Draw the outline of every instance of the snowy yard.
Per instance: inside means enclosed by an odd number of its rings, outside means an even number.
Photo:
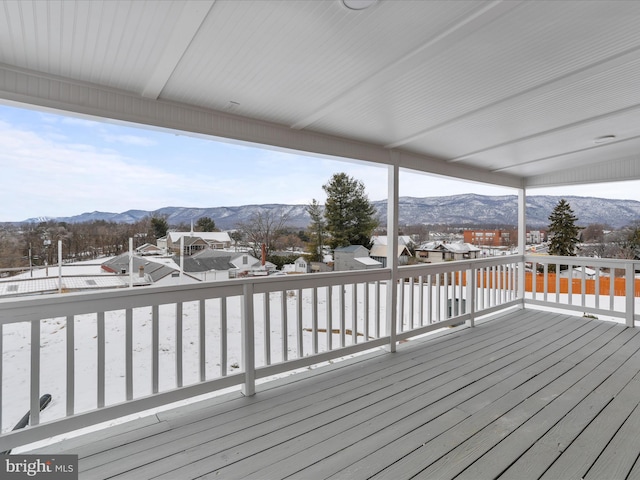
[[[3,325],[3,419],[2,432],[9,431],[29,408],[30,355],[31,329],[30,322]],[[66,318],[54,318],[40,321],[41,363],[40,392],[52,394],[52,402],[41,414],[41,423],[63,417],[66,412]],[[97,314],[76,316],[74,321],[75,337],[75,414],[97,408],[98,382],[97,377],[98,325]],[[117,404],[126,400],[126,310],[105,312],[105,405]],[[133,309],[132,323],[133,373],[133,399],[152,395],[152,307]],[[176,304],[159,306],[159,392],[170,390],[177,387],[176,350]],[[199,302],[184,302],[182,314],[182,373],[184,386],[200,382],[200,337]],[[222,325],[221,299],[205,300],[206,315],[205,328],[205,379],[220,378],[223,362],[221,345]],[[226,312],[226,375],[241,372],[241,297],[228,297]],[[282,292],[270,293],[270,364],[283,361],[282,320]],[[298,290],[285,292],[286,309],[287,355],[289,359],[298,357]],[[255,356],[257,367],[265,365],[264,295],[255,295]],[[313,352],[312,300],[310,291],[302,290],[302,344],[305,357]],[[325,289],[320,288],[318,294],[318,351],[325,351],[327,346],[327,323]],[[345,328],[344,343],[352,344],[351,308],[347,301],[344,308]],[[363,341],[363,302],[361,294],[358,303],[358,343]],[[331,330],[340,331],[340,307],[334,302]],[[331,333],[333,349],[340,345],[341,333]],[[370,337],[374,331],[374,312],[370,312]],[[380,320],[379,333],[384,336],[384,321]]]

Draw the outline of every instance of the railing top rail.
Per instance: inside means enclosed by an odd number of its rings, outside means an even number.
[[[254,284],[254,293],[265,293],[344,284],[383,281],[390,278],[390,269],[378,269],[341,272],[332,272],[308,274],[300,274],[278,277],[253,277],[220,281],[211,281],[194,284],[163,286],[151,286],[84,292],[75,292],[0,299],[0,324],[99,312],[177,303],[243,295],[243,285]]]
[[[229,296],[242,295],[242,284],[230,281],[204,282],[200,284],[137,287],[85,292],[76,292],[30,296],[16,298],[0,299],[0,324],[9,323],[64,316],[117,310],[132,308],[192,301]]]
[[[253,279],[254,289],[254,293],[263,293],[287,290],[291,290],[350,284],[372,282],[389,280],[391,277],[391,270],[387,268],[382,269],[359,270],[336,272],[323,272],[308,274],[294,274],[285,276],[260,278]]]
[[[472,269],[484,268],[492,266],[511,264],[521,262],[523,257],[519,255],[510,255],[506,256],[494,257],[480,259],[460,260],[441,262],[442,263],[427,264],[407,265],[399,267],[399,274],[404,277],[413,275],[428,274],[436,274],[457,271]]]
[[[592,266],[596,266],[610,268],[623,268],[629,264],[640,265],[640,261],[631,259],[617,259],[605,258],[583,257],[573,256],[571,257],[561,256],[539,255],[533,254],[528,254],[523,258],[527,262],[532,262],[552,264],[571,265],[576,265],[581,266],[586,264]]]

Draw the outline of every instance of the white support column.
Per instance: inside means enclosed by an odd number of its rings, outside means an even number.
[[[180,272],[179,277],[181,283],[184,273],[184,234],[180,239]]]
[[[398,296],[397,292],[398,280],[398,260],[397,256],[398,248],[398,225],[399,171],[398,162],[399,156],[397,152],[391,151],[390,156],[391,164],[388,168],[388,196],[387,219],[387,266],[391,271],[391,279],[387,282],[386,309],[386,325],[388,334],[390,338],[387,348],[389,352],[395,352],[396,348],[397,314],[397,304]]]
[[[476,297],[476,290],[477,292],[476,279],[479,272],[475,269],[471,268],[466,271],[466,311],[460,313],[468,313],[470,316],[469,323],[470,327],[475,327]]]
[[[520,255],[522,259],[519,263],[517,282],[517,293],[518,299],[520,299],[522,308],[524,308],[525,284],[525,267],[524,256],[526,252],[526,190],[524,186],[518,190],[518,255]]]
[[[58,293],[62,293],[62,241],[58,239]]]
[[[635,274],[634,263],[630,262],[625,269],[625,292],[626,296],[625,307],[625,318],[627,327],[634,327],[635,323],[634,319],[635,315]]]
[[[129,239],[129,287],[132,288],[133,286],[133,273],[134,275],[133,268],[133,239],[131,236]]]
[[[242,394],[246,396],[251,396],[255,394],[255,358],[254,325],[254,309],[253,305],[254,299],[254,286],[251,282],[243,286],[243,299],[241,320],[242,336],[242,356],[244,365],[245,377],[245,382],[242,387]]]

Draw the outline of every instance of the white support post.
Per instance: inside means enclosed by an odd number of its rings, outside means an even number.
[[[133,274],[134,276],[133,267],[133,238],[129,238],[129,287],[132,288],[133,286]]]
[[[31,331],[30,380],[30,425],[34,426],[39,424],[40,412],[40,406],[39,402],[40,392],[40,371],[41,367],[40,362],[40,353],[41,343],[40,339],[41,333],[41,327],[40,320],[33,320],[31,323]]]
[[[180,271],[179,276],[180,282],[181,284],[182,280],[184,273],[184,236],[181,236],[180,241]]]
[[[525,267],[524,256],[526,252],[526,190],[524,187],[518,190],[518,254],[522,259],[519,263],[517,283],[517,296],[521,303],[521,308],[524,308],[525,290]]]
[[[253,309],[254,286],[252,283],[244,284],[243,291],[242,326],[242,356],[244,365],[245,377],[245,382],[242,387],[242,394],[246,396],[251,396],[255,394],[255,370],[254,325],[254,307]]]
[[[62,241],[58,239],[58,293],[62,293]]]
[[[635,300],[635,271],[633,262],[631,262],[625,266],[625,287],[626,292],[625,311],[626,327],[635,327],[634,315],[635,316],[634,308]]]
[[[75,319],[73,315],[66,316],[66,345],[67,349],[66,362],[66,416],[72,416],[75,411],[75,330]]]
[[[468,313],[470,316],[469,323],[470,327],[475,327],[475,314],[476,308],[475,304],[476,300],[476,282],[477,270],[471,268],[466,271],[466,311],[462,313]]]
[[[390,151],[391,163],[388,167],[388,196],[387,219],[387,266],[391,271],[391,277],[387,284],[386,303],[386,324],[389,341],[387,348],[389,352],[396,352],[397,314],[397,306],[398,294],[397,290],[398,280],[398,260],[397,256],[398,248],[398,214],[399,192],[399,156],[397,152]]]

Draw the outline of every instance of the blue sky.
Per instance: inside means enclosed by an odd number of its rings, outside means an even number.
[[[308,204],[314,198],[323,203],[326,197],[321,187],[334,173],[343,172],[362,181],[371,200],[386,199],[386,169],[367,164],[304,156],[135,127],[128,127],[0,104],[0,166],[2,173],[0,221],[20,221],[28,218],[70,216],[92,211],[121,212],[131,209],[154,210],[165,206],[199,207],[233,206],[261,203]],[[494,187],[424,175],[400,172],[400,195],[421,197],[450,195],[468,192],[491,195],[514,194],[514,189]],[[571,194],[640,200],[636,182],[614,186],[530,191],[531,194]]]

